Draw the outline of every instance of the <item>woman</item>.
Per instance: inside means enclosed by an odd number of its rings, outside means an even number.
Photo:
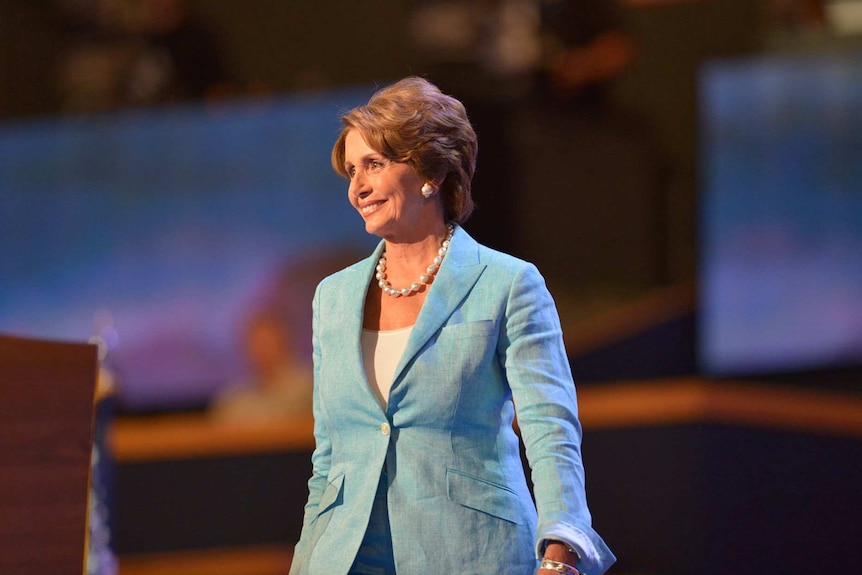
[[[470,190],[477,152],[477,139],[461,103],[421,78],[410,77],[375,93],[367,104],[347,112],[332,154],[333,169],[349,179],[348,198],[365,222],[366,231],[383,239],[371,257],[327,278],[318,286],[313,305],[315,451],[301,538],[295,550],[291,574],[504,574],[603,573],[615,558],[592,528],[585,498],[575,391],[553,302],[535,266],[477,244],[460,226],[473,209]],[[516,410],[532,473],[536,504],[531,500],[512,425]]]

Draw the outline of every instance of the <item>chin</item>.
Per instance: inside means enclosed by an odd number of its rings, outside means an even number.
[[[380,225],[367,221],[365,223],[365,229],[368,234],[373,235],[380,237],[383,237],[383,229]]]
[[[372,215],[372,217],[365,219],[365,226],[366,232],[372,235],[376,235],[382,237],[383,233],[385,233],[386,226],[386,222],[380,221]]]

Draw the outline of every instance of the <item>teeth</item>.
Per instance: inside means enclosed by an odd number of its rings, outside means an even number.
[[[364,214],[369,214],[375,211],[382,203],[383,202],[375,202],[375,203],[367,205],[361,208],[361,212]]]

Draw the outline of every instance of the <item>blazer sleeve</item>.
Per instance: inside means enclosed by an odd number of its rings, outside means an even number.
[[[314,381],[313,404],[315,448],[312,455],[312,475],[308,482],[309,495],[304,510],[303,524],[300,539],[295,548],[293,560],[290,571],[290,575],[296,575],[306,572],[306,564],[313,547],[313,537],[315,524],[318,514],[318,508],[321,497],[327,486],[327,478],[330,470],[331,454],[331,441],[322,416],[320,412],[322,408],[319,397],[320,343],[318,338],[320,321],[320,293],[322,288],[322,284],[317,287],[312,304],[312,328]]]
[[[544,539],[570,539],[560,534],[574,534],[576,541],[572,541],[581,556],[579,569],[589,575],[598,575],[605,572],[616,559],[591,525],[591,517],[586,501],[584,471],[580,450],[582,431],[578,417],[576,393],[568,358],[563,343],[561,326],[555,305],[542,277],[533,264],[525,264],[514,276],[508,297],[499,352],[513,396],[519,426],[530,466],[538,515],[537,550]]]

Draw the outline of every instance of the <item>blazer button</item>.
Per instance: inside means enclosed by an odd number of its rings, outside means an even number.
[[[390,425],[385,422],[380,425],[380,430],[383,435],[389,435],[390,433]]]

